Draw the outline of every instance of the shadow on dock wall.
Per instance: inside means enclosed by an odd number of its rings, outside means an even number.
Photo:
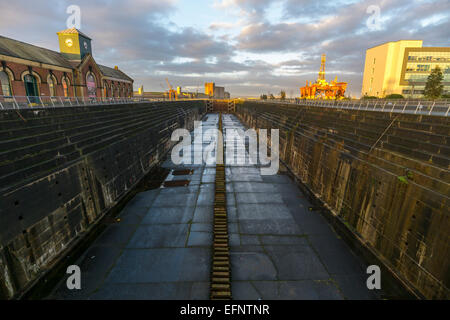
[[[174,144],[169,140],[174,129],[181,128],[193,129],[194,121],[200,119],[206,110],[203,101],[180,101],[174,102],[30,110],[11,111],[0,111],[0,184],[1,188],[0,207],[0,299],[11,299],[19,296],[28,289],[40,278],[80,239],[113,207],[153,168],[157,165]]]
[[[342,223],[360,245],[373,253],[384,266],[384,270],[390,270],[415,296],[430,299],[449,299],[449,280],[448,231],[450,227],[448,211],[450,205],[449,194],[450,122],[448,117],[402,115],[364,111],[341,110],[302,106],[267,104],[244,102],[236,106],[236,114],[249,128],[280,129],[280,157],[299,181]]]

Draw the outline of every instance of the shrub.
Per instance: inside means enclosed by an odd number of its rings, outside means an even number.
[[[391,94],[387,96],[386,95],[386,99],[404,99],[404,96],[400,94]]]
[[[362,99],[378,99],[378,97],[374,96],[363,96]]]

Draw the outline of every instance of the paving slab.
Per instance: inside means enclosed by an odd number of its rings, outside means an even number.
[[[167,248],[171,247],[176,248],[185,247],[188,235],[189,227],[187,224],[161,224],[159,225],[146,225],[138,227],[135,233],[129,242],[126,248]]]
[[[240,244],[231,244],[232,280],[232,290],[233,298],[238,300],[275,299],[299,299],[314,300],[323,299],[374,298],[364,290],[365,278],[361,272],[364,266],[339,237],[319,212],[309,210],[311,205],[304,195],[288,176],[280,174],[269,176],[262,175],[259,167],[248,167],[230,166],[226,168],[227,184],[234,186],[227,191],[227,199],[235,199],[228,202],[228,213],[238,212],[230,224],[234,231],[239,230]],[[234,115],[224,115],[224,128],[243,128]],[[352,279],[357,282],[353,287],[351,283]]]
[[[310,210],[311,205],[289,176],[280,174],[265,176],[261,174],[260,163],[244,165],[225,163],[228,221],[233,296],[235,300],[302,299],[374,299],[379,297],[366,288],[365,265],[338,236],[319,212]],[[171,299],[192,300],[209,298],[213,229],[215,162],[197,164],[189,163],[177,165],[168,158],[162,166],[171,170],[166,181],[189,180],[189,186],[169,188],[163,187],[138,194],[124,208],[117,223],[111,224],[77,261],[82,271],[82,290],[72,292],[65,288],[65,279],[56,287],[51,297],[57,299],[123,299],[152,300]],[[191,159],[196,155],[203,157],[202,150],[210,144],[201,141],[197,132],[193,132]],[[224,129],[246,129],[234,115],[224,114],[223,119]],[[250,144],[246,142],[233,150],[233,157],[237,162],[248,159],[247,149]],[[202,124],[203,131],[218,127],[218,114],[207,114]],[[173,170],[194,169],[193,174],[179,176],[173,175]],[[215,155],[209,154],[209,160],[214,160]]]

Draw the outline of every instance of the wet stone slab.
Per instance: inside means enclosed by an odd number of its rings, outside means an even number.
[[[228,191],[227,198],[234,199],[228,203],[228,211],[237,213],[232,222],[232,230],[239,233],[240,246],[236,242],[231,246],[232,278],[232,297],[237,300],[278,299],[305,299],[309,300],[326,299],[372,299],[376,297],[365,289],[365,276],[363,265],[336,234],[324,218],[317,213],[307,210],[311,205],[291,179],[284,175],[263,176],[259,167],[228,166],[226,170],[227,184],[232,184],[233,188]],[[224,128],[243,128],[233,115],[224,115]],[[356,282],[352,287],[350,283],[353,278]]]
[[[56,299],[156,299],[170,299],[192,300],[209,298],[213,227],[215,164],[174,164],[169,157],[162,166],[171,170],[166,181],[189,181],[189,186],[160,188],[140,193],[127,204],[120,215],[120,222],[110,225],[77,261],[82,271],[83,290],[75,292],[67,290],[64,278],[50,297]],[[367,276],[364,272],[366,266],[356,257],[328,224],[326,220],[316,212],[308,210],[310,204],[289,177],[283,175],[263,176],[257,164],[246,166],[228,163],[226,167],[228,219],[233,298],[237,300],[276,299],[372,299],[377,297],[365,287]],[[191,159],[197,156],[203,157],[203,150],[208,144],[201,141],[193,132]],[[223,118],[224,129],[245,129],[235,116],[226,114]],[[202,125],[203,131],[218,127],[218,114],[208,114]],[[244,149],[238,145],[233,152],[234,160],[242,161],[249,156],[237,153]],[[193,170],[192,174],[174,175],[172,170],[188,170]]]
[[[165,181],[189,181],[189,185],[180,187],[164,187],[140,193],[127,204],[120,216],[120,222],[110,226],[103,233],[78,261],[82,271],[83,289],[75,294],[65,288],[65,278],[54,291],[51,297],[57,299],[136,299],[140,300],[151,299],[171,299],[192,300],[209,298],[211,261],[212,225],[214,190],[215,166],[203,164],[174,164],[169,157],[162,166],[171,170]],[[216,128],[218,124],[218,115],[209,115],[203,129]],[[192,158],[196,154],[202,156],[202,148],[208,144],[196,144],[193,149]],[[175,170],[193,170],[191,174],[173,175]]]

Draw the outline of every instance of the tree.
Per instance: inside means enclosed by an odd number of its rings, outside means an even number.
[[[443,93],[443,89],[444,87],[442,83],[443,79],[444,79],[443,74],[439,66],[436,66],[436,68],[432,70],[431,74],[428,77],[424,92],[425,97],[432,99],[436,99],[440,97]]]
[[[266,94],[262,94],[260,97],[261,100],[267,100],[267,95]]]
[[[273,94],[270,94],[269,98],[272,100],[276,99],[275,98]]]
[[[281,100],[285,100],[286,98],[286,93],[283,89],[280,93],[280,96]]]

